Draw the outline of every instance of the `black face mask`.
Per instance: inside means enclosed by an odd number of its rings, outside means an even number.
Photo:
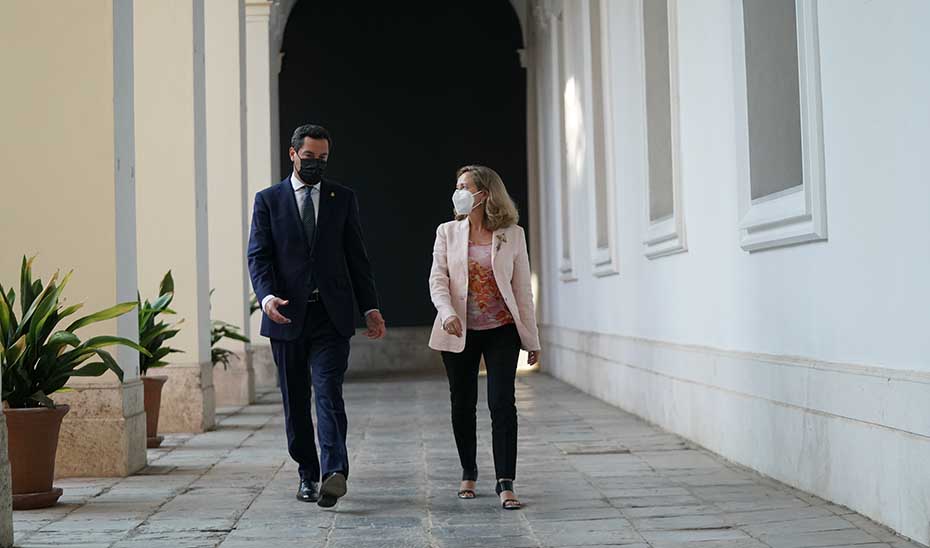
[[[325,171],[327,163],[327,160],[317,159],[311,159],[299,158],[300,166],[298,173],[302,181],[307,184],[313,185],[319,182]]]

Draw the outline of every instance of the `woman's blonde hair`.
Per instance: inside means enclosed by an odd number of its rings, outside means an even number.
[[[467,173],[478,190],[486,192],[486,197],[484,221],[485,228],[491,231],[509,227],[519,222],[519,215],[516,205],[510,196],[501,178],[493,169],[478,165],[469,165],[458,169],[456,179]],[[456,220],[464,220],[468,215],[456,215]]]

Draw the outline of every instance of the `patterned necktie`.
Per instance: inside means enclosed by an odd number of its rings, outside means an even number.
[[[316,227],[316,217],[312,197],[312,186],[305,186],[304,199],[303,197],[302,220],[306,236],[311,249],[313,248],[314,238]]]

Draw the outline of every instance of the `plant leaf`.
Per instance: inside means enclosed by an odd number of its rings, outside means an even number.
[[[74,313],[83,307],[83,303],[79,303],[74,305],[73,305],[66,308],[59,313],[59,319],[62,319]]]
[[[0,343],[6,343],[7,338],[11,336],[14,329],[14,319],[13,308],[11,303],[0,287]]]
[[[226,338],[227,338],[245,343],[251,343],[250,338],[238,332],[233,332],[226,334]]]
[[[69,376],[80,377],[97,377],[103,375],[108,369],[107,365],[102,362],[92,362],[72,371]]]
[[[29,399],[40,403],[49,408],[55,408],[54,402],[47,396],[45,392],[39,390],[30,395]]]
[[[165,312],[168,305],[172,301],[174,294],[169,292],[161,295],[155,300],[149,306],[156,314],[160,312]]]
[[[33,298],[32,291],[33,286],[32,279],[32,264],[35,258],[35,256],[28,259],[24,254],[22,261],[20,280],[20,294],[21,310],[24,315],[26,310],[30,305]]]
[[[6,350],[5,354],[7,367],[12,367],[16,365],[25,353],[27,339],[25,335],[22,335],[17,341]]]
[[[57,316],[53,313],[57,307],[60,296],[72,275],[74,271],[70,271],[61,281],[59,285],[55,285],[54,280],[57,276],[57,272],[48,286],[54,289],[44,297],[35,311],[30,330],[30,336],[33,345],[39,346],[41,343],[40,337],[47,321],[53,317],[57,320]]]
[[[87,348],[82,345],[64,353],[65,354],[60,355],[57,361],[60,367],[66,367],[68,366],[73,367],[81,363],[94,354],[95,349],[91,348]]]
[[[124,378],[124,373],[115,360],[109,353],[103,350],[96,349],[92,349],[90,354],[95,354],[103,361],[99,362],[93,362],[76,369],[74,365],[67,367],[62,367],[54,375],[49,377],[43,387],[47,391],[56,391],[65,384],[70,377],[76,376],[93,377],[102,375],[108,370],[114,371],[121,383]]]
[[[170,270],[165,274],[160,284],[159,291],[159,295],[163,295],[167,293],[174,293],[175,290],[173,277]]]
[[[49,337],[45,344],[45,353],[53,353],[58,355],[62,349],[69,345],[76,348],[81,344],[80,338],[73,333],[66,331],[58,331]]]
[[[137,302],[124,302],[79,319],[66,328],[67,331],[74,331],[82,327],[98,322],[104,321],[118,317],[132,310],[137,306]]]
[[[117,376],[120,382],[124,382],[124,373],[110,353],[106,351],[102,350],[96,350],[96,353],[102,360],[107,366],[107,368],[114,372]]]
[[[47,295],[54,291],[58,275],[57,271],[53,276],[49,283],[41,292],[35,291],[38,295],[24,312],[16,333],[14,337],[24,333],[23,332],[26,328],[31,327],[30,322],[31,319],[36,310]],[[24,308],[26,305],[25,300],[21,303]]]
[[[134,349],[146,356],[151,356],[151,354],[148,350],[132,340],[123,337],[113,336],[97,336],[89,339],[82,344],[81,347],[88,348],[97,349],[115,345],[120,345],[129,347]]]
[[[157,343],[156,347],[161,345],[167,340],[172,338],[179,333],[180,329],[171,329],[172,326],[165,324],[159,324],[157,327],[145,333],[145,338],[139,343],[147,348],[151,348],[156,340]]]

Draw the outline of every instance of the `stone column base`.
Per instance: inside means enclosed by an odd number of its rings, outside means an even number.
[[[57,393],[52,396],[56,403],[70,405],[71,410],[64,418],[61,429],[56,460],[56,477],[126,477],[146,466],[146,427],[142,381],[134,378],[124,384],[106,383],[89,383],[72,386],[70,391]]]
[[[221,363],[213,367],[213,380],[217,406],[227,406],[248,405],[255,402],[256,393],[255,380],[255,374],[251,361],[251,352],[237,352],[230,360],[229,366],[225,370]]]
[[[254,344],[251,346],[252,358],[252,362],[255,378],[255,385],[258,390],[262,390],[277,389],[278,384],[277,371],[273,358],[270,344],[268,344],[266,339],[262,339],[263,344]]]
[[[8,456],[8,441],[6,420],[0,410],[0,548],[5,548],[13,546],[14,539],[13,534],[11,494],[12,492],[10,466]]]
[[[215,395],[213,381],[213,365],[209,362],[195,364],[174,364],[154,370],[149,370],[149,374],[167,376],[168,380],[163,388],[158,429],[160,433],[198,433],[210,430],[215,426]]]

